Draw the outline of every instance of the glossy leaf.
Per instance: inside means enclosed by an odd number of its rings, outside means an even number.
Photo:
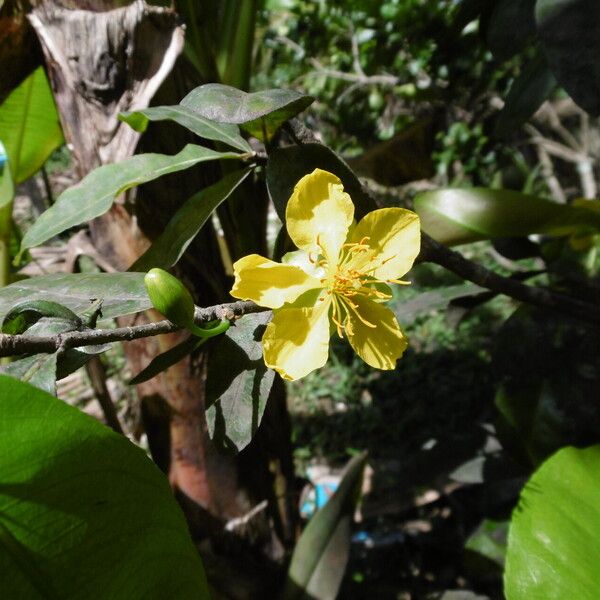
[[[348,463],[339,486],[334,494],[309,522],[295,547],[288,573],[288,578],[281,600],[334,600],[337,596],[349,554],[350,536],[352,519],[360,494],[363,472],[366,461],[366,452],[355,457]]]
[[[95,273],[91,274],[52,274],[19,281],[0,289],[0,322],[11,308],[24,299],[53,301],[64,305],[79,314],[88,309],[93,299],[103,298],[102,311],[104,318],[112,318],[149,309],[152,305],[144,286],[144,273]]]
[[[3,402],[0,417],[0,471],[4,474],[0,486],[0,588],[3,598],[42,598],[80,600],[99,597],[129,600],[147,598],[208,599],[208,590],[200,559],[190,538],[185,521],[164,476],[141,449],[75,408],[27,384],[5,376],[0,376],[0,396]]]
[[[493,238],[524,236],[535,233],[555,235],[567,235],[580,230],[600,229],[599,213],[584,207],[558,204],[536,197],[509,190],[482,188],[460,189],[454,187],[421,193],[414,199],[415,211],[420,215],[422,230],[438,241],[448,245],[455,245]]]
[[[513,82],[506,98],[504,106],[497,116],[494,128],[494,134],[498,137],[506,137],[511,135],[521,127],[539,108],[555,89],[557,85],[555,78],[542,54],[539,54],[525,66],[520,74]]]
[[[237,321],[220,339],[212,352],[209,360],[206,396],[208,407],[206,413],[209,434],[215,443],[226,449],[238,452],[248,445],[259,427],[274,380],[274,372],[266,367],[263,359],[261,341],[264,329],[271,315],[266,312],[246,315]]]
[[[182,106],[189,108],[204,117],[217,122],[238,124],[252,135],[264,141],[264,132],[269,139],[283,123],[304,110],[313,102],[315,98],[290,90],[275,89],[249,93],[226,85],[213,83],[203,85],[191,91],[181,102]]]
[[[185,170],[199,163],[214,160],[243,158],[244,155],[228,152],[217,152],[200,146],[189,144],[176,155],[150,154],[140,154],[118,163],[102,166],[89,173],[81,182],[62,193],[53,206],[41,215],[23,237],[20,251],[39,245],[67,229],[86,222],[103,214],[109,210],[116,196],[129,189],[167,174]]]
[[[129,269],[135,271],[145,271],[155,267],[167,269],[177,263],[189,245],[209,218],[213,211],[238,187],[251,171],[247,169],[229,174],[215,184],[202,190],[187,200],[171,219],[163,231],[150,247]]]
[[[170,120],[176,122],[202,138],[221,142],[243,152],[252,152],[252,148],[245,139],[240,136],[239,129],[236,125],[227,123],[218,123],[204,117],[187,107],[180,105],[172,106],[157,106],[138,111],[119,114],[119,119],[127,123],[135,130],[143,133],[147,128],[149,121],[157,121]]]
[[[600,54],[600,3],[595,0],[537,0],[535,11],[538,35],[550,67],[556,78],[578,105],[594,116],[600,116],[600,63],[597,59]]]
[[[277,149],[270,154],[267,166],[267,181],[268,191],[280,219],[285,222],[285,209],[295,186],[302,177],[311,172],[317,167],[335,174],[340,178],[344,186],[345,191],[349,193],[356,208],[355,218],[360,218],[365,214],[377,207],[374,200],[366,193],[357,177],[347,164],[334,152],[322,144],[312,143]]]
[[[81,319],[70,309],[59,303],[46,300],[25,300],[12,307],[2,320],[2,325],[1,329],[2,333],[15,335],[22,333],[28,328],[43,317],[53,317],[65,319],[72,323],[72,328],[76,328],[82,325]]]
[[[62,131],[50,87],[43,69],[39,67],[15,89],[0,107],[0,140],[4,143],[9,159],[9,163],[13,178],[17,184],[22,182],[38,171],[53,151],[63,143]]]
[[[596,445],[583,450],[571,447],[563,448],[547,460],[534,474],[521,493],[519,504],[513,513],[509,534],[504,581],[507,600],[562,600],[569,598],[580,600],[597,600],[600,587],[600,470],[600,446]]]

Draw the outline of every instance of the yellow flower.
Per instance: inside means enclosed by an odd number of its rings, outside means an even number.
[[[339,179],[331,173],[317,169],[297,183],[286,208],[286,223],[289,236],[300,250],[283,256],[283,263],[277,263],[256,254],[245,256],[234,264],[235,281],[231,294],[236,298],[248,300],[273,309],[274,315],[263,336],[262,343],[265,363],[287,380],[298,379],[327,363],[330,334],[336,331],[340,337],[346,337],[357,354],[368,364],[379,369],[392,369],[408,345],[393,312],[381,304],[392,297],[387,283],[408,283],[398,280],[411,268],[420,248],[420,228],[418,216],[411,211],[400,208],[386,208],[370,212],[357,224],[353,221],[354,205]]]

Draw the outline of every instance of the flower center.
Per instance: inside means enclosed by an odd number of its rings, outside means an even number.
[[[360,297],[373,301],[390,299],[391,295],[380,290],[375,286],[386,282],[374,278],[371,274],[379,266],[388,260],[373,264],[376,254],[368,243],[370,237],[366,236],[357,242],[343,244],[341,257],[335,269],[329,269],[329,263],[325,258],[317,263],[330,274],[321,280],[325,286],[325,292],[332,298],[332,310],[331,319],[336,326],[338,335],[342,338],[345,330],[349,335],[353,335],[351,313],[367,327],[375,328],[377,326],[365,319],[359,312],[359,305],[355,300]],[[373,252],[370,257],[363,257],[363,261],[355,260],[357,255]],[[317,243],[326,257],[325,251],[318,238]],[[357,268],[356,263],[360,265],[362,261],[364,265],[364,269]]]

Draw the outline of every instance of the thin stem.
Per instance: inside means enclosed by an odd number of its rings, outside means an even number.
[[[63,352],[68,349],[77,347],[121,341],[128,341],[177,331],[181,328],[166,320],[142,325],[109,329],[93,329],[81,331],[72,331],[54,336],[8,335],[0,334],[0,357],[28,353],[44,353]],[[199,325],[216,320],[234,320],[246,314],[262,312],[270,310],[250,302],[239,301],[231,303],[202,308],[196,308],[195,317],[195,323]]]
[[[495,292],[501,293],[517,300],[541,307],[554,309],[591,323],[600,324],[600,308],[595,305],[561,293],[555,292],[546,288],[527,285],[513,279],[501,276],[488,269],[465,258],[459,253],[448,248],[437,242],[426,234],[422,232],[422,251],[421,260],[433,262],[442,266],[463,278]]]

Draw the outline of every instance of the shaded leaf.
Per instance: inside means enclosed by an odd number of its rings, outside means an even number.
[[[248,445],[259,427],[274,380],[274,372],[264,365],[261,342],[264,329],[271,316],[269,312],[246,315],[237,321],[220,339],[211,353],[209,361],[206,394],[207,409],[206,416],[209,433],[214,442],[223,448],[238,452]]]
[[[51,91],[43,68],[39,67],[15,89],[0,107],[0,140],[4,143],[9,159],[9,164],[14,182],[19,183],[27,179],[40,169],[52,152],[64,142],[62,131]]]
[[[400,300],[396,305],[395,313],[400,323],[404,326],[406,326],[414,322],[419,316],[432,311],[445,308],[453,300],[479,294],[487,290],[473,283],[465,283],[451,286],[442,287],[431,291],[424,292],[413,298],[404,302]]]
[[[192,91],[181,101],[181,105],[194,111],[206,118],[218,122],[239,124],[252,135],[264,141],[263,130],[270,137],[283,123],[304,110],[313,102],[315,98],[290,90],[274,89],[250,93],[222,84],[211,83],[200,86]]]
[[[465,549],[471,552],[482,556],[494,563],[499,567],[503,567],[505,562],[508,527],[508,522],[504,521],[499,522],[485,519],[469,537],[465,544]]]
[[[454,187],[419,193],[414,201],[415,211],[420,215],[422,230],[440,242],[449,245],[455,245],[492,238],[524,236],[535,233],[541,233],[553,235],[567,235],[580,230],[600,229],[600,219],[598,213],[585,207],[559,204],[536,197],[509,190],[482,188],[460,189]]]
[[[534,14],[535,0],[497,0],[490,16],[486,32],[486,39],[490,49],[497,60],[502,61],[507,60],[522,50],[528,41],[535,33],[535,23]]]
[[[600,63],[597,59],[600,55],[600,3],[595,0],[537,0],[535,11],[538,35],[551,69],[556,78],[578,105],[594,116],[600,115]]]
[[[200,137],[211,140],[218,141],[244,152],[252,152],[252,148],[245,139],[240,136],[239,129],[236,125],[228,123],[218,123],[202,116],[198,113],[183,105],[176,105],[172,106],[159,106],[133,112],[121,113],[119,119],[127,123],[135,130],[142,133],[146,130],[149,121],[155,121],[172,120],[185,127]]]
[[[187,169],[199,163],[214,160],[244,158],[245,155],[229,152],[217,152],[200,146],[189,144],[176,155],[167,155],[150,153],[137,155],[118,163],[102,166],[92,171],[78,184],[68,189],[59,196],[54,205],[41,215],[23,237],[21,246],[22,250],[36,246],[72,227],[86,222],[103,214],[110,209],[115,197],[129,189],[167,174]]]
[[[185,521],[164,476],[140,448],[80,411],[29,385],[6,376],[0,376],[1,411],[0,416],[0,471],[5,474],[0,485],[0,565],[2,598],[67,598],[74,600],[97,597],[100,589],[103,597],[118,599],[166,598],[209,598],[201,562],[190,538]]]
[[[506,137],[511,135],[531,117],[551,94],[557,86],[556,79],[547,64],[542,54],[538,53],[523,69],[520,74],[513,82],[506,98],[504,107],[498,114],[494,129],[494,135],[498,137]]]
[[[187,200],[170,220],[164,230],[148,249],[129,269],[135,271],[146,271],[154,267],[167,269],[177,263],[189,245],[213,212],[241,183],[249,174],[252,170],[246,169],[229,174],[215,184],[202,190]]]
[[[198,338],[194,336],[190,336],[182,342],[153,358],[147,366],[128,382],[131,385],[136,385],[145,382],[182,360],[206,341],[206,338]]]
[[[10,363],[4,366],[0,367],[0,374],[10,376],[32,385],[52,395],[56,395],[56,386],[57,354],[39,354],[23,358]]]
[[[537,464],[559,448],[568,444],[586,445],[594,442],[600,429],[600,415],[589,398],[595,397],[600,381],[600,356],[597,351],[597,332],[581,323],[567,320],[562,315],[523,305],[506,321],[494,338],[493,365],[499,385],[495,400],[499,413],[497,428],[503,446],[525,464]]]
[[[600,446],[596,445],[583,450],[569,447],[560,450],[546,461],[533,475],[522,492],[518,506],[513,513],[509,534],[504,581],[507,600],[537,599],[552,600],[571,598],[579,600],[596,600],[600,589],[600,474]]]
[[[47,300],[59,303],[69,308],[76,313],[83,313],[94,299],[103,298],[102,311],[104,318],[113,318],[149,309],[152,305],[144,285],[144,273],[92,273],[88,274],[52,274],[19,281],[0,289],[0,319],[1,321],[11,308],[25,298],[32,300]]]
[[[336,598],[344,573],[349,554],[351,521],[360,495],[363,472],[367,455],[363,453],[351,459],[346,468],[343,477],[336,491],[327,503],[309,522],[298,542],[293,553],[282,600],[332,600]]]
[[[412,181],[431,177],[436,173],[431,156],[434,136],[431,118],[424,118],[397,134],[393,138],[377,144],[358,157],[348,159],[348,165],[357,173],[362,176],[368,177],[385,186],[397,186]]]
[[[268,191],[280,219],[285,222],[285,209],[295,186],[302,177],[317,168],[325,170],[335,174],[341,179],[345,189],[350,195],[356,207],[355,218],[360,218],[377,207],[373,199],[366,192],[355,174],[343,160],[334,152],[323,144],[312,143],[277,149],[270,154],[267,166],[267,181]]]

